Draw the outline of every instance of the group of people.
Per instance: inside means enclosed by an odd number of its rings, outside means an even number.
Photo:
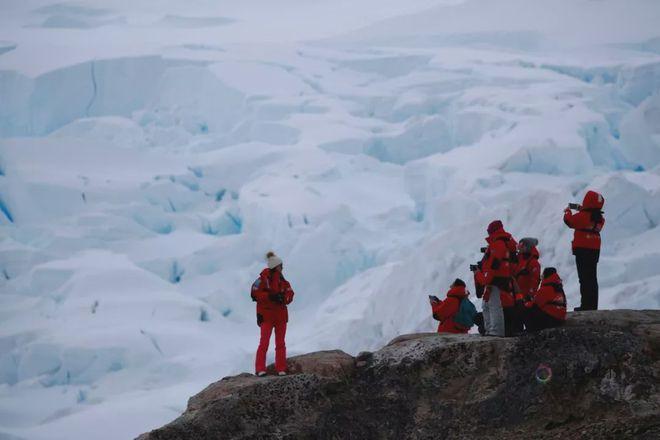
[[[487,247],[483,248],[484,256],[478,264],[472,266],[476,296],[483,299],[482,312],[467,320],[463,315],[474,307],[465,307],[469,301],[465,282],[457,278],[451,285],[444,301],[431,296],[430,301],[434,318],[439,321],[438,332],[455,333],[467,333],[473,323],[477,325],[481,334],[496,336],[516,336],[525,330],[534,331],[561,325],[566,320],[567,304],[561,278],[554,267],[547,267],[541,272],[540,256],[537,239],[525,237],[518,242],[505,229],[500,220],[495,220],[488,225]],[[605,223],[602,210],[604,203],[602,195],[594,191],[588,191],[581,205],[571,204],[564,210],[564,223],[575,232],[572,247],[576,261],[581,295],[581,305],[574,310],[596,310],[598,306],[597,264],[599,259],[601,243],[600,233]]]
[[[440,322],[437,331],[441,333],[467,333],[475,323],[481,334],[495,336],[514,336],[526,330],[533,331],[561,325],[566,320],[567,304],[561,278],[554,267],[546,267],[542,272],[537,239],[525,237],[518,242],[506,230],[500,220],[495,220],[488,225],[487,247],[482,248],[484,255],[479,263],[471,266],[474,276],[476,296],[483,299],[482,312],[478,313],[468,298],[469,294],[466,283],[458,278],[451,284],[444,301],[430,295],[433,317]],[[260,340],[255,359],[255,371],[258,377],[266,375],[266,356],[273,329],[275,333],[275,370],[278,375],[287,375],[285,338],[288,319],[287,305],[293,301],[294,293],[289,282],[283,277],[283,260],[272,252],[266,255],[267,266],[252,285],[251,297],[257,304],[257,323],[260,328]],[[600,234],[605,222],[602,210],[604,203],[602,195],[594,191],[588,191],[581,205],[569,204],[564,213],[564,223],[575,231],[572,248],[576,260],[581,296],[581,305],[574,310],[596,310],[598,306],[597,266],[601,243]]]

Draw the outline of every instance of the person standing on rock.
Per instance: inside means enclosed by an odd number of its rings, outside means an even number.
[[[515,290],[516,332],[522,331],[522,326],[526,312],[524,304],[532,299],[535,292],[538,290],[541,279],[541,267],[539,261],[540,255],[537,248],[538,240],[534,238],[527,237],[520,240],[518,244],[518,262],[514,269]]]
[[[543,280],[541,286],[538,291],[533,294],[532,299],[526,302],[525,328],[529,331],[537,331],[546,328],[556,327],[562,325],[566,318],[566,299],[561,279],[558,274],[555,268],[549,267],[543,271]]]
[[[488,236],[486,240],[488,244],[480,269],[476,271],[475,282],[485,287],[483,298],[483,317],[486,335],[505,337],[506,333],[505,319],[503,307],[513,308],[514,302],[512,291],[512,270],[510,261],[512,253],[516,251],[517,244],[510,234],[506,232],[500,220],[494,220],[487,228]]]
[[[564,210],[564,222],[569,228],[574,229],[574,238],[572,242],[572,250],[575,257],[580,286],[581,300],[580,306],[575,308],[576,311],[589,310],[598,310],[598,295],[597,266],[599,259],[601,244],[600,233],[605,223],[602,210],[604,203],[604,199],[602,195],[594,191],[588,191],[585,195],[581,206],[571,204]],[[573,214],[572,209],[578,209],[577,213]]]
[[[253,301],[257,301],[257,323],[260,328],[260,340],[255,359],[255,373],[259,376],[264,376],[266,372],[266,357],[272,332],[275,329],[275,369],[280,377],[287,374],[285,337],[288,319],[288,312],[287,305],[293,301],[294,293],[289,282],[283,277],[283,260],[271,251],[266,254],[267,265],[253,285],[251,294]]]
[[[436,297],[431,296],[430,301],[434,319],[440,321],[437,331],[439,333],[467,333],[474,323],[474,315],[477,313],[472,304],[462,306],[462,301],[469,301],[468,298],[469,293],[466,289],[466,283],[462,280],[458,278],[451,284],[445,300],[440,300]],[[465,312],[465,316],[458,316],[462,308]]]

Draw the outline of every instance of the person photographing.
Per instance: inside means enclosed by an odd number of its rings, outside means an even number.
[[[466,283],[458,277],[450,286],[445,299],[441,300],[435,296],[429,294],[429,301],[432,308],[433,318],[440,321],[437,331],[439,333],[467,333],[474,324],[476,309],[468,298],[469,293],[466,289]]]
[[[517,251],[517,243],[509,233],[505,231],[503,224],[499,219],[489,223],[487,230],[488,236],[486,240],[488,244],[480,265],[475,268],[471,266],[471,270],[477,269],[475,273],[475,284],[484,286],[483,302],[482,307],[485,331],[486,335],[503,337],[508,333],[505,319],[504,308],[513,309],[514,304],[511,261],[512,254]]]
[[[574,229],[574,237],[572,243],[572,251],[575,258],[580,286],[581,302],[580,306],[575,308],[576,311],[591,310],[597,310],[599,290],[597,278],[597,267],[601,246],[601,238],[600,234],[604,226],[605,222],[602,209],[604,205],[604,199],[601,194],[590,190],[585,194],[582,204],[569,204],[564,211],[564,222],[569,228]],[[574,209],[578,212],[573,213]]]

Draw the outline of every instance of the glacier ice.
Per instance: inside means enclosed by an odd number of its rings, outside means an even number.
[[[570,248],[571,233],[560,220],[567,202],[579,202],[588,187],[604,192],[606,200],[600,275],[602,307],[659,307],[660,139],[660,69],[657,1],[592,1],[460,0],[306,2],[291,0],[277,6],[263,0],[224,5],[220,13],[211,1],[192,4],[95,0],[84,5],[39,0],[0,5],[0,322],[0,438],[126,438],[167,422],[181,412],[189,395],[221,376],[250,369],[258,335],[249,287],[263,266],[264,252],[272,249],[282,256],[297,298],[290,307],[288,352],[340,348],[352,353],[379,346],[400,333],[433,330],[426,294],[441,295],[455,277],[471,280],[468,265],[479,259],[487,223],[499,217],[514,235],[539,237],[542,264],[556,266],[565,282],[569,305],[578,303],[578,283]],[[99,432],[94,422],[101,418],[118,427],[116,432]]]

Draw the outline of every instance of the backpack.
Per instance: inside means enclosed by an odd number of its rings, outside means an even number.
[[[459,309],[457,313],[453,319],[455,323],[469,329],[474,325],[474,321],[477,311],[475,305],[467,298],[463,298],[460,303]]]
[[[254,295],[255,292],[258,291],[261,283],[261,279],[259,276],[253,283],[251,287],[251,291],[250,294],[252,301],[256,302],[257,300],[255,296]]]
[[[262,282],[261,277],[257,277],[257,278],[253,283],[251,287],[251,291],[250,294],[252,301],[256,302],[257,300],[254,294],[254,293],[260,289],[261,283]],[[270,286],[269,277],[267,277],[266,280],[266,289],[269,290]],[[280,274],[280,277],[282,281],[287,282],[285,278]]]

